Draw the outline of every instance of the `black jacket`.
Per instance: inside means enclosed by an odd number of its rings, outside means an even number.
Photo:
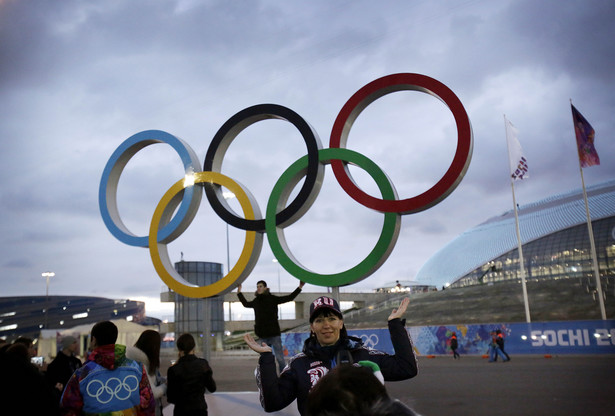
[[[58,382],[65,386],[75,370],[82,366],[82,362],[75,356],[68,356],[60,351],[51,363],[47,367],[46,375],[50,383],[54,386]]]
[[[267,288],[264,293],[256,295],[253,301],[247,301],[242,292],[236,294],[245,308],[254,308],[255,318],[255,325],[254,327],[256,335],[260,338],[266,338],[282,335],[278,321],[278,305],[284,303],[294,300],[301,291],[301,288],[298,288],[290,294],[285,296],[278,296],[272,295]]]
[[[30,363],[30,358],[21,354],[17,355],[10,353],[0,353],[0,399],[2,415],[21,415],[54,416],[60,415],[59,400],[41,372],[38,367]],[[25,346],[23,352],[27,354]]]
[[[48,382],[54,390],[59,401],[62,391],[56,389],[55,387],[57,383],[61,383],[63,388],[65,387],[75,370],[82,366],[82,362],[74,356],[68,356],[60,351],[54,359],[48,366],[45,374]]]
[[[213,376],[213,372],[206,359],[199,358],[191,354],[179,358],[176,364],[170,367],[167,373],[167,401],[174,404],[174,416],[195,415],[207,415],[207,405],[204,397],[206,389],[211,392],[216,392],[216,386]]]
[[[308,338],[305,342],[303,351],[292,358],[287,366],[278,378],[273,354],[269,352],[260,355],[257,371],[257,383],[259,388],[261,404],[266,412],[271,412],[281,410],[297,399],[297,404],[300,414],[305,415],[308,393],[317,381],[336,365],[336,357],[340,356],[340,351],[348,351],[354,363],[364,360],[369,360],[378,364],[386,381],[399,381],[414,377],[417,373],[417,363],[409,336],[405,328],[405,320],[393,319],[388,324],[391,339],[396,355],[392,355],[365,347],[360,339],[350,336],[340,339],[334,349],[320,347],[314,337]]]

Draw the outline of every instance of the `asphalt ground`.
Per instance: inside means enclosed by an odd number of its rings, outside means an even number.
[[[587,415],[598,416],[615,415],[615,356],[571,356],[563,355],[546,358],[542,356],[512,356],[511,361],[490,363],[484,358],[476,356],[463,356],[458,361],[449,356],[419,357],[419,373],[414,379],[398,382],[387,382],[386,386],[390,396],[398,398],[423,416],[449,415],[464,416],[549,415],[567,416]],[[222,354],[212,356],[210,361],[218,388],[216,393],[206,395],[210,416],[233,415],[237,416],[266,414],[259,405],[254,370],[258,359],[257,355],[231,356]],[[298,415],[295,402],[288,407],[272,415]],[[165,408],[165,415],[172,415],[172,404]],[[163,374],[167,372],[163,361]]]

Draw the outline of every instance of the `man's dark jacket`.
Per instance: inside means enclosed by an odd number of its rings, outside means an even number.
[[[290,294],[285,296],[276,296],[271,294],[268,288],[261,294],[256,294],[254,300],[248,302],[241,291],[237,295],[244,307],[249,308],[253,308],[255,313],[255,325],[254,327],[256,335],[260,338],[266,338],[280,336],[281,332],[278,320],[278,305],[284,303],[294,300],[301,291],[301,288],[298,288]]]
[[[61,383],[64,389],[74,371],[82,366],[82,363],[79,359],[72,355],[69,356],[60,351],[51,363],[48,365],[46,373],[46,378],[49,384],[53,387],[59,401],[62,392],[55,388],[56,383]]]

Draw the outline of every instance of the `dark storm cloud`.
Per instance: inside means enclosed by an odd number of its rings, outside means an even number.
[[[612,83],[615,78],[613,71],[607,66],[599,63],[615,62],[615,49],[606,40],[613,36],[612,18],[615,13],[615,3],[607,0],[586,2],[579,1],[561,2],[546,2],[532,13],[526,13],[537,4],[531,1],[513,2],[507,15],[511,20],[503,19],[502,23],[516,29],[520,45],[527,45],[533,62],[539,62],[554,69],[559,68],[575,78],[586,80],[592,83]]]
[[[44,46],[47,36],[45,21],[47,20],[46,12],[50,12],[42,3],[40,8],[34,3],[30,3],[30,7],[25,7],[12,1],[0,3],[0,59],[7,64],[0,66],[0,82],[4,91],[10,86],[18,87],[27,84],[44,85],[49,79],[49,71],[42,63],[47,62],[53,56],[53,52]]]
[[[181,137],[193,147],[202,161],[212,136],[229,117],[249,105],[266,102],[286,105],[299,113],[316,129],[325,148],[337,113],[356,90],[380,76],[400,71],[427,74],[450,87],[464,104],[474,128],[474,155],[464,180],[449,197],[429,210],[404,217],[398,244],[384,266],[361,284],[372,288],[382,281],[408,280],[433,253],[468,228],[512,208],[503,113],[515,124],[530,167],[530,179],[516,185],[520,204],[581,187],[569,105],[570,98],[596,129],[596,145],[603,165],[584,170],[586,183],[593,184],[615,177],[613,127],[614,4],[609,1],[465,1],[461,2],[351,1],[336,2],[220,1],[120,1],[88,2],[5,1],[0,3],[0,130],[2,141],[0,187],[3,266],[0,270],[0,288],[7,293],[33,293],[41,289],[40,271],[55,270],[54,290],[72,295],[75,289],[107,296],[158,296],[162,283],[155,275],[146,249],[129,247],[114,239],[103,224],[98,210],[98,184],[107,159],[122,141],[141,130],[159,128]],[[392,179],[401,199],[427,189],[443,174],[454,153],[455,131],[449,111],[433,97],[414,92],[388,96],[366,109],[356,121],[348,145],[376,161]],[[327,168],[326,186],[307,215],[286,231],[294,253],[313,268],[351,267],[357,253],[373,245],[383,217],[347,198]],[[241,134],[227,152],[222,171],[242,182],[254,193],[264,213],[271,187],[285,168],[305,151],[295,131],[259,123]],[[150,217],[163,192],[184,174],[173,151],[146,148],[128,164],[121,181],[117,199],[124,222],[137,234],[147,233]],[[183,250],[190,259],[226,262],[224,224],[203,205],[194,226],[168,250],[175,262]],[[266,278],[277,272],[267,242],[251,279]],[[237,258],[244,232],[231,229],[231,261]],[[361,187],[377,194],[374,184],[357,172]],[[17,289],[10,283],[16,279],[26,282]],[[294,280],[287,276],[283,284],[294,288]]]

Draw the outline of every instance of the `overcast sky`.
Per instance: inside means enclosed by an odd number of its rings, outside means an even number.
[[[160,129],[183,139],[196,151],[202,165],[212,137],[227,119],[248,106],[269,102],[291,108],[311,124],[326,148],[333,123],[344,103],[366,83],[390,73],[422,73],[438,80],[454,91],[468,111],[474,134],[474,155],[464,180],[448,198],[429,210],[403,217],[398,243],[385,264],[371,276],[349,288],[368,290],[396,280],[412,280],[427,259],[465,230],[512,208],[512,202],[503,114],[516,126],[529,166],[530,179],[515,184],[519,205],[582,187],[569,99],[597,131],[595,142],[602,164],[583,170],[587,187],[615,177],[615,25],[615,4],[612,0],[594,1],[296,1],[0,1],[0,5],[0,159],[1,179],[0,296],[38,295],[45,294],[44,270],[56,272],[49,289],[50,295],[85,295],[146,300],[148,315],[172,314],[156,302],[164,285],[155,272],[147,249],[128,246],[115,239],[103,224],[98,205],[99,182],[108,158],[125,139],[143,130]],[[452,115],[443,103],[424,93],[405,91],[385,96],[368,107],[355,122],[346,146],[374,160],[391,178],[401,199],[426,191],[445,173],[456,149],[456,131]],[[322,191],[308,214],[285,231],[290,248],[303,265],[320,273],[340,272],[357,264],[376,243],[383,216],[352,201],[338,185],[328,165]],[[221,172],[244,184],[255,196],[263,213],[272,187],[283,171],[306,151],[301,136],[289,123],[270,119],[247,128],[229,147]],[[154,209],[167,189],[184,175],[180,159],[168,145],[158,144],[143,149],[129,162],[119,183],[118,204],[123,221],[134,234],[146,236]],[[170,260],[211,261],[227,265],[226,228],[204,198],[196,219],[182,236],[169,245]],[[278,266],[265,239],[259,262],[243,287],[253,291],[257,280],[264,279],[277,292],[279,271],[281,290],[291,291],[298,281]],[[229,228],[231,268],[241,251],[244,231]],[[357,180],[375,196],[374,186],[358,172]],[[441,285],[445,278],[427,283]]]

